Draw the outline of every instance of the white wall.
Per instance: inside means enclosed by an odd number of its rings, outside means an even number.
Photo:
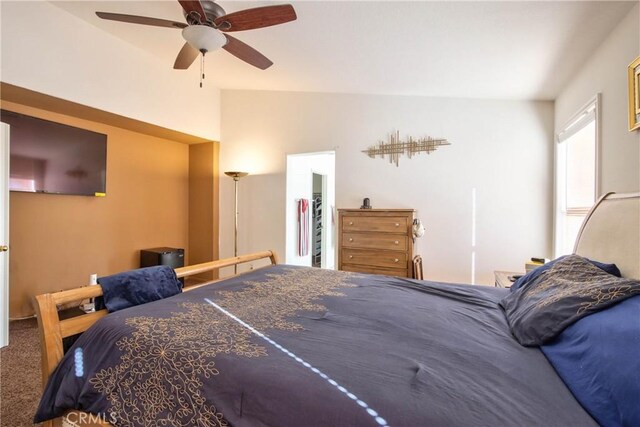
[[[325,223],[325,232],[323,236],[323,255],[326,260],[325,268],[333,269],[335,265],[335,250],[334,227],[331,221],[332,210],[335,206],[335,153],[316,153],[305,155],[292,155],[287,157],[286,182],[286,251],[286,263],[295,265],[311,266],[312,242],[313,227],[310,213],[309,240],[309,253],[305,256],[298,256],[297,207],[297,200],[303,198],[311,201],[313,194],[313,173],[326,175],[326,195],[324,202],[323,222]]]
[[[602,194],[612,191],[621,192],[631,192],[640,190],[640,131],[628,132],[628,101],[627,66],[640,55],[640,8],[637,4],[593,53],[590,58],[577,72],[574,77],[557,98],[555,104],[555,122],[556,132],[561,131],[571,117],[598,93],[601,93],[601,171],[600,186]]]
[[[4,1],[0,2],[0,27],[1,49],[0,79],[4,82],[135,119],[205,138],[219,140],[220,124],[220,93],[212,81],[207,81],[204,88],[199,88],[197,67],[186,72],[172,70],[172,63],[164,63],[145,51],[93,26],[46,1]]]
[[[521,270],[525,261],[532,256],[551,257],[553,102],[504,101],[365,95],[352,95],[222,90],[222,109],[221,170],[247,170],[253,174],[242,180],[239,253],[270,249],[285,253],[286,154],[336,150],[336,204],[338,208],[360,207],[363,197],[369,197],[374,208],[415,208],[426,227],[426,235],[417,241],[417,250],[424,258],[427,279],[469,283],[471,279],[471,256],[475,251],[477,283],[492,284],[494,269]],[[395,129],[401,130],[401,135],[445,137],[452,143],[430,155],[421,154],[411,159],[401,158],[399,168],[382,159],[371,159],[361,151],[387,137]],[[224,257],[233,254],[233,181],[224,178],[221,182],[220,256]],[[472,191],[476,192],[476,246],[472,248]]]

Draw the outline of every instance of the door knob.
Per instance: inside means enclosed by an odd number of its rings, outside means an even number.
[[[7,252],[9,249],[10,248],[6,245],[0,245],[0,252]]]

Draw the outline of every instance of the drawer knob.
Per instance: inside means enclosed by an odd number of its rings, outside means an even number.
[[[399,259],[395,258],[394,261],[394,263],[398,263],[399,261]]]
[[[395,227],[399,227],[400,224],[399,223],[395,223]]]
[[[351,221],[350,220],[349,225],[353,225],[353,221]]]
[[[397,245],[399,244],[399,241],[397,240],[393,243]]]
[[[353,238],[349,238],[349,242],[353,242]]]
[[[352,259],[353,257],[353,255],[349,255],[349,259]]]

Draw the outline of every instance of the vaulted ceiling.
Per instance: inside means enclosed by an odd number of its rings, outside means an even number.
[[[411,95],[428,96],[509,99],[554,99],[570,77],[637,2],[631,1],[513,1],[491,2],[305,1],[292,2],[298,15],[297,21],[274,27],[235,33],[234,36],[249,44],[271,59],[276,64],[264,72],[250,66],[221,50],[208,54],[206,58],[207,82],[224,89],[240,89]],[[178,29],[159,28],[101,20],[95,16],[95,10],[149,16],[183,22],[182,10],[178,1],[160,1],[87,1],[51,2],[72,14],[140,49],[142,54],[152,54],[170,68],[184,41]],[[254,2],[220,1],[227,12],[284,2]],[[194,72],[175,71],[177,78],[193,78]]]

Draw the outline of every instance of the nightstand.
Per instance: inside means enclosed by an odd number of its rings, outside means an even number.
[[[495,286],[503,288],[510,288],[513,283],[509,278],[509,276],[520,275],[525,274],[521,272],[499,271],[494,271],[495,279]]]

